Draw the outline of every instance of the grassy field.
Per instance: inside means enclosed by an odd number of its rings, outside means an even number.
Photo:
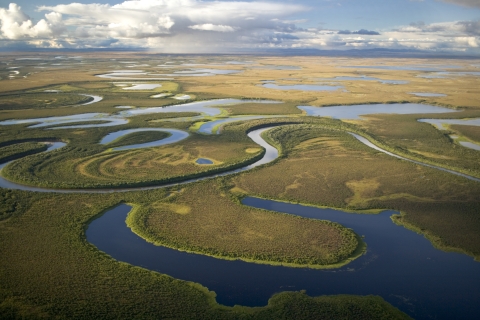
[[[0,95],[0,110],[9,110],[30,109],[53,108],[80,104],[88,102],[92,98],[80,95],[74,95],[66,93],[45,93],[39,92],[37,93],[7,95]]]
[[[144,132],[134,132],[127,135],[119,138],[107,144],[108,147],[112,148],[117,147],[137,144],[141,144],[164,139],[172,135],[166,132],[156,131],[146,131]]]
[[[356,125],[390,145],[396,146],[405,153],[422,161],[430,161],[462,171],[473,175],[480,176],[480,165],[478,151],[473,150],[460,146],[452,141],[448,131],[442,131],[427,123],[418,122],[417,119],[432,117],[427,115],[376,115],[365,118],[368,120],[354,121]],[[455,118],[476,117],[480,116],[480,110],[468,110],[470,111],[459,112],[451,114],[435,115],[435,118]]]
[[[0,164],[14,159],[23,157],[30,154],[34,154],[46,150],[47,146],[45,144],[36,142],[25,142],[11,145],[0,147]]]
[[[132,230],[144,238],[156,244],[193,252],[198,252],[227,259],[240,259],[259,263],[280,264],[317,268],[337,266],[349,261],[354,255],[358,258],[361,242],[352,231],[330,222],[305,219],[281,214],[268,213],[261,210],[249,208],[241,205],[225,194],[221,184],[214,181],[205,181],[184,188],[181,192],[165,201],[157,201],[145,207],[137,208],[127,221]]]
[[[34,155],[14,162],[5,168],[3,174],[10,179],[24,184],[68,188],[138,186],[165,183],[178,180],[245,165],[254,161],[261,155],[262,149],[255,153],[246,151],[257,146],[250,139],[240,135],[229,134],[209,136],[194,134],[180,144],[168,145],[154,148],[136,149],[119,152],[103,152],[112,146],[108,145],[88,144],[84,141],[81,145],[73,144],[63,149],[50,153]],[[209,166],[200,166],[194,162],[199,158],[209,158],[215,163]]]
[[[455,132],[460,134],[460,136],[463,136],[475,142],[480,142],[480,127],[476,126],[456,125],[452,125],[448,127]]]

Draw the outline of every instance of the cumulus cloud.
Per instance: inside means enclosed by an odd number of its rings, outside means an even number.
[[[356,31],[344,30],[326,30],[319,28],[300,29],[297,25],[306,21],[293,19],[309,8],[299,5],[271,2],[252,1],[152,0],[129,0],[115,5],[94,3],[88,4],[73,3],[50,6],[39,6],[38,10],[46,12],[45,17],[36,23],[15,4],[0,9],[0,46],[15,42],[24,46],[56,48],[75,48],[148,49],[160,52],[196,52],[200,53],[225,52],[233,52],[244,49],[253,50],[271,48],[359,49],[380,48],[433,50],[456,50],[480,53],[480,20],[470,21],[455,21],[427,24],[421,21],[390,29],[374,31],[362,29]]]
[[[60,35],[64,28],[62,21],[62,15],[56,12],[52,12],[45,15],[45,19],[42,19],[35,24],[33,22],[30,17],[21,10],[21,7],[14,3],[10,3],[8,9],[0,8],[0,25],[1,37],[7,39],[16,40],[30,38],[41,38],[54,37]]]
[[[236,29],[230,26],[222,25],[216,25],[209,23],[207,24],[197,25],[189,26],[189,28],[197,30],[211,31],[224,32],[232,32],[236,30]]]

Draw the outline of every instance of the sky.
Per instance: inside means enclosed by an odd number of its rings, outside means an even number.
[[[87,49],[138,50],[163,53],[234,53],[263,51],[271,49],[318,49],[322,50],[381,49],[414,50],[480,55],[480,0],[282,0],[278,1],[178,0],[76,0],[17,0],[13,2],[0,0],[0,50],[45,49]]]

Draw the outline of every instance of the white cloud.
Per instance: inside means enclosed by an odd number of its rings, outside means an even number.
[[[60,13],[52,12],[45,15],[45,19],[41,19],[38,23],[34,24],[30,17],[25,14],[17,4],[11,3],[8,9],[0,8],[0,30],[1,32],[0,36],[7,39],[16,40],[30,38],[46,38],[58,36],[64,29],[62,22],[62,16]]]
[[[164,52],[227,52],[245,48],[253,50],[261,48],[307,48],[330,49],[378,48],[436,50],[458,50],[480,52],[480,21],[457,21],[427,24],[419,22],[393,29],[366,31],[359,25],[356,32],[338,32],[341,30],[324,30],[316,28],[303,29],[295,26],[305,20],[293,20],[288,18],[298,18],[298,14],[309,8],[303,6],[281,3],[254,1],[151,0],[123,1],[117,5],[101,4],[85,4],[75,3],[37,7],[41,11],[46,11],[45,18],[36,23],[16,5],[12,4],[6,9],[0,8],[0,39],[23,40],[30,46],[57,48],[141,48]]]
[[[230,26],[224,25],[216,25],[209,23],[207,24],[197,25],[189,26],[189,28],[197,30],[211,31],[224,32],[234,32],[236,29]]]

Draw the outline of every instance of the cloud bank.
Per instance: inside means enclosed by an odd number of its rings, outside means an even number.
[[[301,5],[269,2],[178,0],[130,0],[114,5],[96,3],[90,4],[71,3],[52,6],[38,6],[38,11],[45,12],[43,20],[33,21],[17,4],[11,4],[6,8],[0,8],[0,47],[15,48],[112,49],[143,49],[158,52],[189,53],[217,53],[261,50],[275,48],[308,48],[329,50],[386,48],[391,49],[413,49],[437,51],[458,51],[474,53],[480,53],[480,21],[456,21],[428,24],[418,22],[385,30],[368,30],[361,28],[357,31],[314,28],[305,29],[297,26],[302,20],[291,20],[309,9]],[[478,0],[447,1],[475,6]]]
[[[456,4],[471,7],[475,7],[480,8],[480,1],[478,0],[442,0],[440,1]]]

